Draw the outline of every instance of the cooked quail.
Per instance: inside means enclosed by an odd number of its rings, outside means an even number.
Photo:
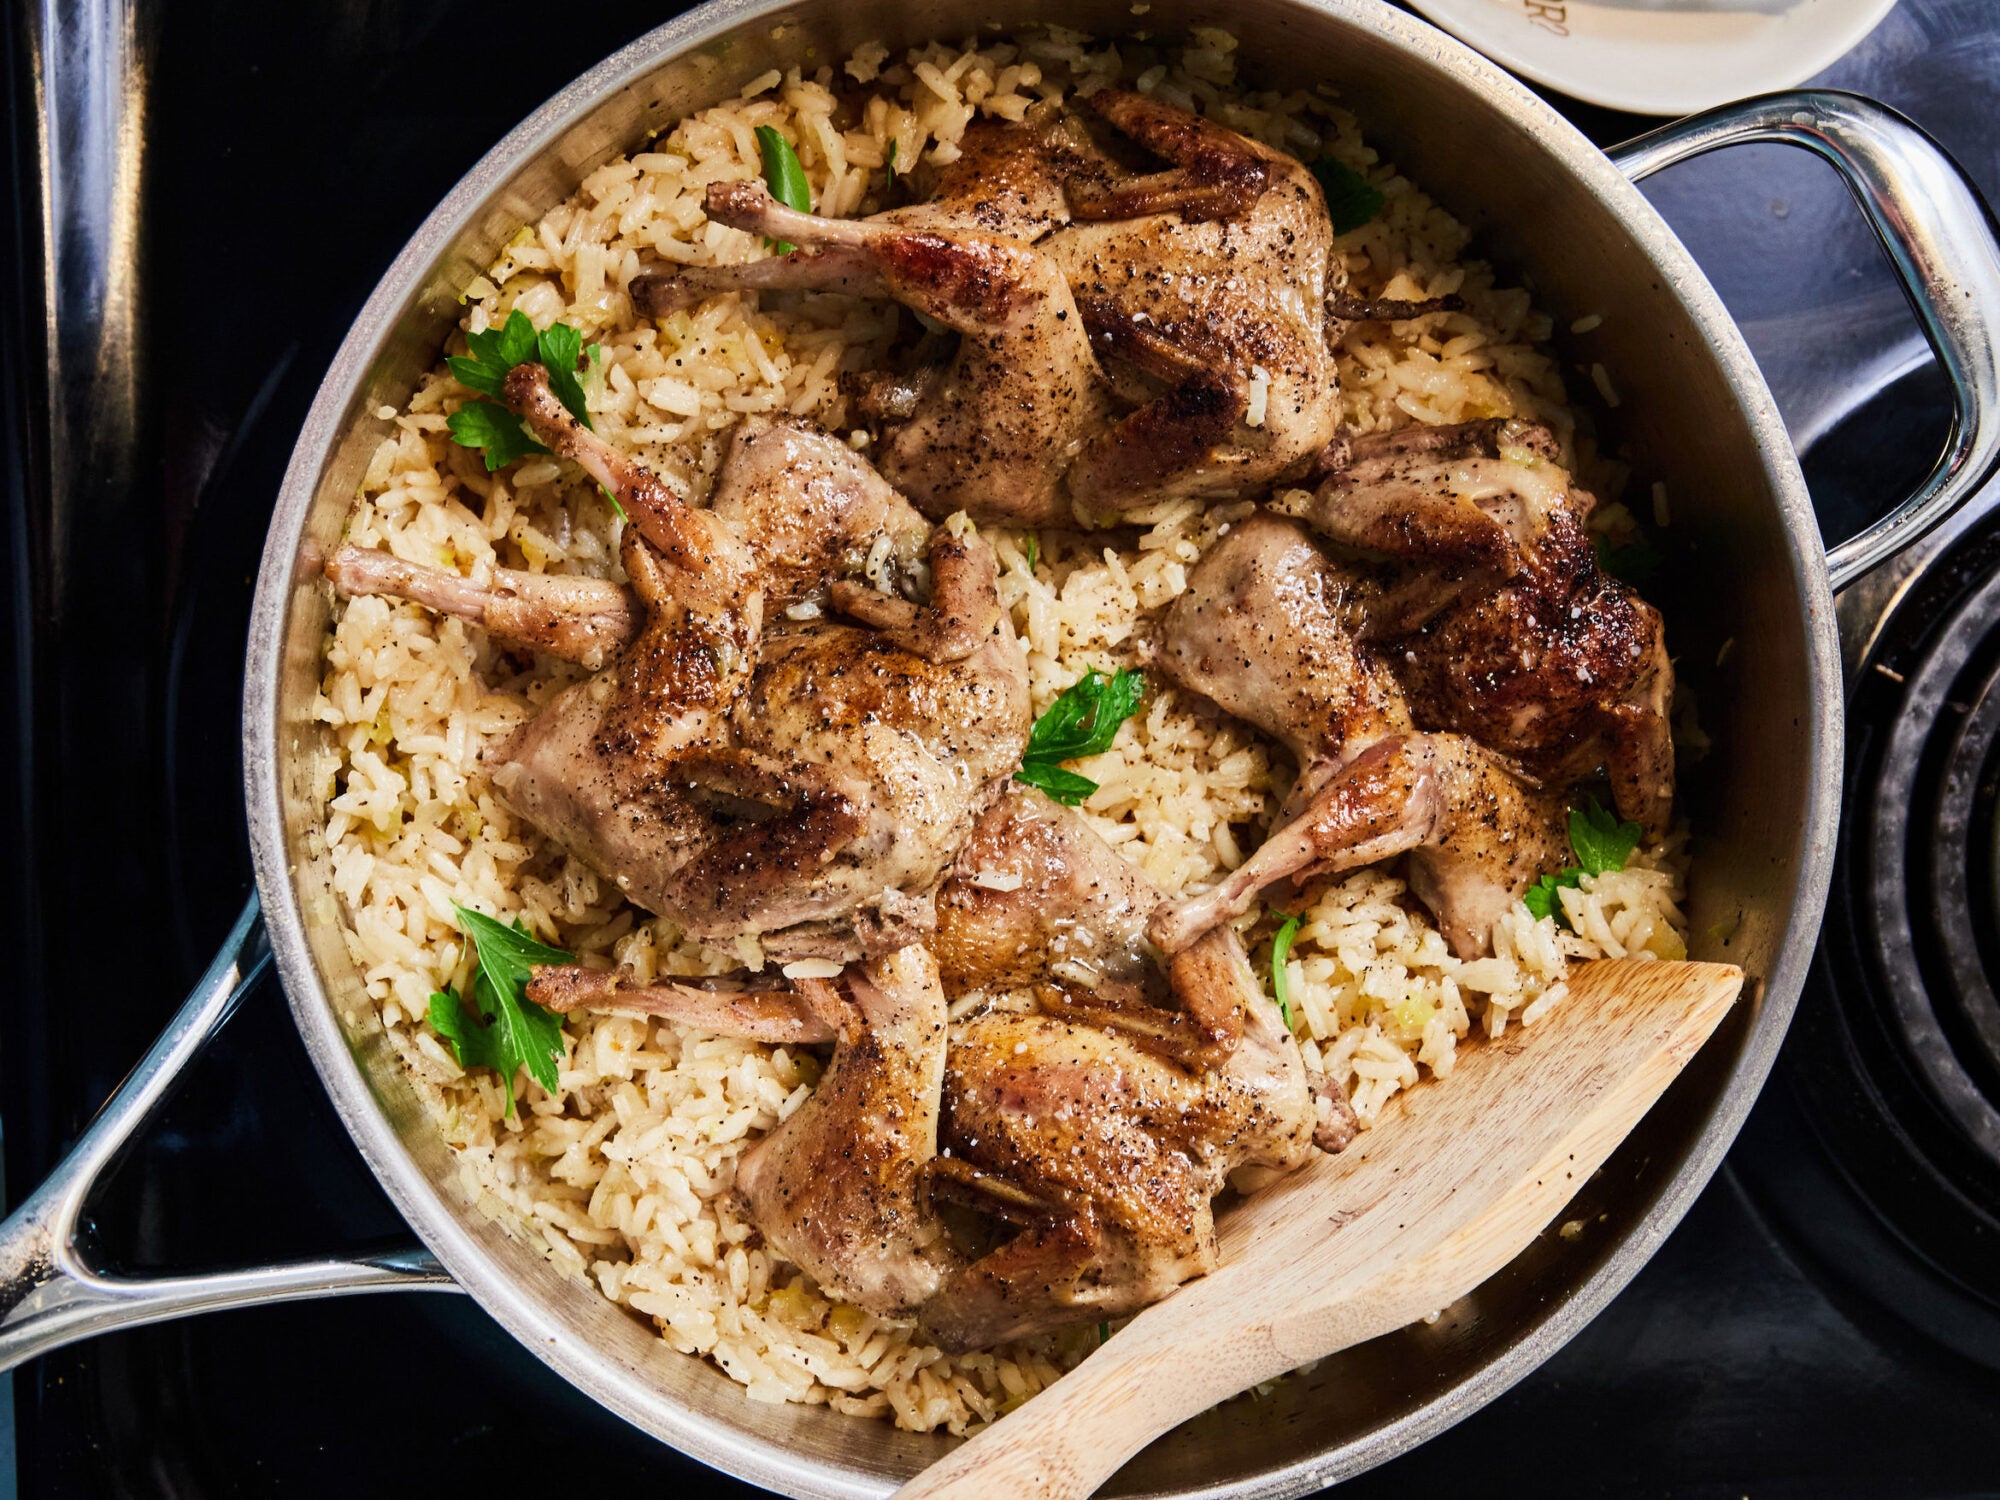
[[[886,953],[931,929],[933,895],[973,821],[1017,764],[1029,723],[1025,668],[999,606],[992,553],[979,538],[932,529],[844,443],[790,426],[749,425],[737,434],[709,511],[683,505],[652,473],[579,424],[551,395],[541,367],[521,365],[509,376],[508,393],[541,441],[612,488],[633,517],[620,546],[632,590],[568,579],[527,586],[508,573],[486,588],[372,555],[336,555],[334,582],[429,599],[484,621],[510,646],[556,646],[587,661],[625,638],[619,657],[594,677],[567,687],[488,758],[493,785],[516,811],[644,906],[707,938],[761,935],[774,956]],[[820,618],[823,603],[879,628]],[[931,598],[912,599],[927,572]],[[777,623],[763,628],[767,596]]]
[[[1301,766],[1297,785],[1262,847],[1214,888],[1161,907],[1148,931],[1170,953],[1249,907],[1266,887],[1279,880],[1305,881],[1404,854],[1413,891],[1431,908],[1454,951],[1469,958],[1486,949],[1493,921],[1546,869],[1561,864],[1561,805],[1475,741],[1455,734],[1417,734],[1396,679],[1369,649],[1355,640],[1348,623],[1349,576],[1329,561],[1298,524],[1264,514],[1236,527],[1204,556],[1164,623],[1159,661],[1168,675],[1287,744]]]
[[[1461,732],[1521,761],[1542,780],[1563,786],[1606,768],[1620,813],[1655,833],[1664,831],[1672,808],[1674,769],[1669,716],[1674,681],[1660,615],[1629,587],[1602,572],[1584,526],[1594,502],[1558,463],[1554,436],[1530,424],[1496,420],[1357,443],[1350,468],[1329,479],[1312,501],[1310,523],[1338,540],[1390,553],[1410,565],[1404,599],[1428,590],[1433,606],[1380,615],[1372,633],[1391,649],[1417,721],[1426,728]]]
[[[939,966],[915,946],[830,984],[802,980],[790,993],[719,993],[686,981],[630,988],[617,976],[564,967],[539,970],[530,994],[551,1001],[647,1010],[724,1033],[792,1043],[837,1036],[834,1063],[806,1105],[745,1158],[738,1183],[753,1219],[774,1244],[837,1294],[878,1315],[916,1316],[944,1348],[964,1349],[1138,1310],[1216,1263],[1212,1200],[1237,1166],[1297,1167],[1315,1142],[1339,1150],[1357,1126],[1337,1083],[1310,1089],[1303,1063],[1250,970],[1234,931],[1219,928],[1156,973],[1137,929],[1158,894],[1074,813],[1018,787],[986,814],[940,899]],[[1036,1010],[979,1012],[951,1027],[939,1080],[933,1040],[955,983],[972,991],[1034,985],[1044,1002]],[[947,1237],[940,1204],[976,1225]]]
[[[1107,88],[1088,101],[1097,114],[1168,164],[1166,169],[1107,182],[1087,177],[1071,184],[1072,223],[1049,236],[1045,248],[1065,274],[1101,359],[1139,401],[1137,408],[1088,442],[1070,474],[1069,487],[1081,515],[1101,522],[1160,499],[1243,495],[1306,467],[1335,433],[1337,374],[1326,336],[1325,297],[1331,226],[1320,184],[1300,161],[1148,95]]]
[[[1055,263],[1022,241],[976,230],[908,226],[890,215],[868,220],[824,219],[785,208],[758,182],[711,185],[706,208],[712,219],[807,248],[742,265],[696,267],[635,279],[630,290],[639,308],[655,315],[719,292],[762,289],[814,289],[893,298],[959,336],[956,353],[938,364],[929,382],[911,398],[906,419],[884,427],[875,454],[881,473],[934,518],[962,510],[977,520],[1023,525],[1067,523],[1071,510],[1061,484],[1068,465],[1089,434],[1103,426],[1111,409],[1107,392],[1068,287]]]
[[[908,1317],[927,1305],[955,1262],[939,1224],[921,1201],[924,1167],[936,1157],[947,1040],[946,1003],[934,962],[924,948],[913,945],[848,971],[843,984],[804,980],[800,987],[809,1004],[838,1034],[832,1063],[804,1103],[744,1155],[737,1168],[736,1188],[753,1222],[779,1252],[802,1267],[831,1294],[880,1316]]]

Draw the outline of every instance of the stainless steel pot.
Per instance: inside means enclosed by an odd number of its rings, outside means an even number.
[[[1755,978],[1750,999],[1579,1199],[1590,1234],[1545,1238],[1443,1317],[1340,1355],[1261,1402],[1210,1412],[1149,1449],[1121,1474],[1116,1494],[1292,1496],[1385,1460],[1487,1402],[1557,1349],[1637,1271],[1714,1171],[1763,1081],[1801,987],[1825,897],[1836,821],[1842,710],[1831,592],[1922,535],[1986,479],[2000,458],[2000,383],[1991,331],[2000,321],[2000,253],[1989,216],[1956,167],[1913,125],[1869,101],[1826,93],[1771,96],[1664,128],[1607,158],[1526,89],[1440,32],[1374,0],[1239,0],[1220,18],[1191,0],[1154,0],[1140,22],[1127,0],[1068,0],[1059,21],[1103,35],[1222,19],[1239,35],[1247,71],[1280,85],[1336,84],[1386,154],[1480,232],[1477,250],[1528,281],[1559,326],[1598,313],[1590,354],[1614,372],[1624,400],[1604,423],[1673,494],[1672,558],[1660,601],[1716,751],[1684,777],[1696,835],[1691,914],[1695,956],[1736,960]],[[896,44],[1027,26],[1051,15],[1041,1],[719,0],[648,35],[574,83],[497,146],[434,212],[383,278],[332,365],[298,442],[271,525],[250,635],[244,719],[247,806],[263,912],[254,900],[196,993],[65,1163],[0,1229],[0,1367],[105,1329],[260,1301],[395,1288],[463,1288],[565,1378],[668,1444],[792,1496],[882,1496],[948,1444],[814,1408],[764,1406],[555,1268],[463,1199],[450,1159],[387,1048],[340,937],[313,788],[324,745],[310,715],[329,611],[316,560],[336,537],[382,425],[371,412],[403,401],[459,314],[458,293],[517,228],[563,198],[598,164],[779,63],[843,57],[870,37]],[[1920,491],[1867,533],[1823,555],[1798,466],[1765,385],[1715,293],[1631,182],[1677,159],[1735,142],[1776,139],[1808,146],[1843,173],[1879,234],[1957,391],[1958,419],[1945,455]],[[313,1061],[364,1156],[432,1254],[135,1282],[96,1269],[76,1234],[89,1189],[263,966],[274,959]]]

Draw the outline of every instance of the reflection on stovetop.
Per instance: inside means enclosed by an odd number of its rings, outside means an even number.
[[[616,1],[562,16],[512,0],[326,0],[280,7],[229,0],[135,10],[155,64],[147,128],[148,402],[141,480],[119,509],[83,518],[127,570],[111,596],[72,574],[64,627],[41,624],[2,674],[36,706],[23,770],[39,823],[23,823],[0,909],[31,977],[0,1053],[9,1182],[33,1182],[150,1038],[238,909],[250,877],[238,804],[237,693],[251,575],[291,438],[350,316],[409,231],[479,153],[560,84],[668,12]],[[1922,1239],[1930,1219],[1874,1217],[1875,1183],[1850,1183],[1818,1039],[1848,1015],[1818,992],[1724,1172],[1629,1290],[1539,1372],[1437,1440],[1346,1487],[1353,1494],[1956,1495],[1994,1488],[2000,1465],[2000,1378],[1935,1333],[1971,1327],[1980,1297]],[[486,1484],[552,1491],[578,1482],[712,1496],[750,1492],[668,1451],[569,1389],[464,1298],[418,1294],[241,1312],[128,1333],[50,1356],[17,1379],[22,1495],[416,1494]],[[406,1232],[335,1121],[274,987],[252,998],[102,1199],[95,1228],[110,1255],[132,1267],[187,1267],[384,1246]],[[1783,361],[1799,341],[1758,337],[1817,312],[1857,363],[1895,369],[1908,328],[1877,329],[1865,234],[1829,209],[1801,302],[1752,268],[1794,251],[1754,162],[1681,168],[1650,189],[1710,262],[1795,414],[1850,411],[1855,393]],[[1990,75],[1973,88],[1960,64],[2000,37],[2000,18],[1963,0],[1908,0],[1841,75],[1855,87],[1879,77],[1920,117],[1918,44],[1950,62],[1947,137],[1993,192],[2000,158]],[[1828,515],[1851,519],[1895,492],[1941,431],[1935,384],[1919,373],[1827,434],[1809,468]],[[1769,223],[1730,259],[1727,218],[1689,205],[1752,203]],[[1585,127],[1612,141],[1640,123],[1583,111]],[[30,513],[29,476],[10,471],[12,516]],[[24,375],[10,354],[5,399],[18,420]],[[1985,135],[1970,133],[1983,88]],[[78,900],[113,891],[115,910]]]

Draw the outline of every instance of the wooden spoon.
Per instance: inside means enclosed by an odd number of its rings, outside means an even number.
[[[955,1500],[999,1496],[1060,1500],[1089,1495],[1147,1443],[1214,1404],[1306,1363],[1403,1327],[1457,1300],[1506,1265],[1542,1231],[1634,1126],[1713,1031],[1741,989],[1742,970],[1727,965],[1606,961],[1579,967],[1566,997],[1531,1028],[1512,1027],[1498,1040],[1464,1047],[1452,1077],[1407,1095],[1343,1154],[1323,1157],[1231,1209],[1222,1222],[1220,1268],[1144,1312],[1055,1385],[963,1445],[898,1491],[898,1500]]]

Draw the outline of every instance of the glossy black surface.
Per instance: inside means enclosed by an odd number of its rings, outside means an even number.
[[[239,804],[236,721],[251,574],[291,437],[346,322],[409,231],[488,145],[560,84],[669,12],[619,1],[550,14],[514,0],[178,0],[137,9],[151,85],[144,116],[142,411],[130,483],[65,491],[62,528],[52,526],[37,317],[27,286],[10,289],[0,382],[7,415],[6,641],[0,683],[12,706],[0,816],[0,918],[15,981],[0,1048],[8,1182],[34,1182],[167,1016],[238,909],[249,878]],[[1440,1439],[1347,1487],[1353,1494],[1958,1495],[2000,1492],[2000,1379],[1888,1305],[1928,1295],[1923,1259],[1877,1275],[1901,1235],[1861,1211],[1812,1120],[1813,1063],[1796,1040],[1723,1174],[1629,1291],[1538,1374]],[[25,1369],[15,1383],[23,1496],[417,1495],[482,1487],[712,1495],[747,1493],[652,1442],[575,1394],[460,1297],[399,1296],[236,1313],[104,1339]],[[274,990],[251,999],[103,1201],[98,1228],[109,1253],[132,1266],[196,1267],[397,1241],[401,1227],[331,1114]],[[1827,431],[1856,400],[1855,369],[1902,370],[1913,335],[1867,237],[1820,169],[1762,149],[1690,164],[1648,184],[1743,319],[1798,431]],[[1993,193],[2000,188],[2000,16],[1983,0],[1908,0],[1833,80],[1882,94],[1933,126]],[[1887,500],[1909,454],[1927,458],[1940,416],[1922,375],[1829,438],[1813,473],[1833,532]],[[20,30],[9,30],[13,269],[30,274],[36,208]],[[1583,110],[1584,127],[1611,142],[1644,123]]]

